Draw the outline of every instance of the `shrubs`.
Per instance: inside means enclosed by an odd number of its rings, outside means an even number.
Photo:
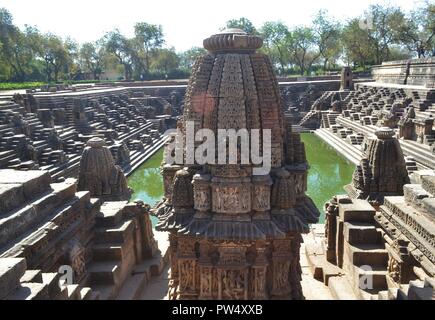
[[[45,85],[45,83],[43,82],[22,82],[18,83],[4,82],[0,82],[0,90],[10,90],[25,89],[29,89],[39,87]]]

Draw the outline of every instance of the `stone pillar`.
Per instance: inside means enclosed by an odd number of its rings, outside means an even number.
[[[178,264],[177,256],[178,254],[178,242],[177,235],[172,232],[168,234],[169,240],[169,245],[170,243],[169,254],[170,273],[169,277],[170,279],[168,284],[169,288],[168,294],[169,300],[177,299],[177,290],[179,281]]]
[[[406,122],[404,123],[399,123],[399,138],[402,138],[406,140],[411,140],[413,139],[415,130],[414,129],[414,124],[411,122]]]
[[[340,85],[340,90],[353,90],[353,75],[352,71],[350,67],[343,67],[341,72]]]
[[[52,111],[49,109],[38,109],[38,117],[41,122],[44,126],[45,127],[53,128],[54,126],[54,117]]]
[[[336,233],[337,231],[336,218],[338,215],[338,208],[337,203],[334,197],[331,201],[325,204],[325,227],[326,249],[326,259],[331,263],[336,264],[336,252],[335,254],[336,246]]]

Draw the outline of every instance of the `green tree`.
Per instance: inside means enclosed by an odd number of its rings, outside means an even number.
[[[28,73],[30,72],[30,67],[34,54],[31,43],[27,37],[27,33],[30,28],[26,28],[25,32],[21,32],[13,23],[12,15],[5,9],[0,9],[0,45],[1,49],[0,54],[1,60],[8,66],[3,69],[8,73],[8,77],[16,81],[25,81]]]
[[[396,27],[403,19],[403,13],[399,7],[394,7],[378,5],[372,5],[369,9],[369,16],[372,21],[371,26],[367,30],[370,43],[373,51],[374,61],[375,64],[380,64],[384,61],[390,60],[390,51],[391,47],[395,42],[395,33],[394,31]]]
[[[260,30],[260,34],[263,38],[264,43],[264,47],[267,53],[271,58],[272,61],[277,61],[280,67],[278,72],[283,75],[287,66],[289,62],[289,51],[288,49],[289,31],[287,27],[284,23],[277,21],[279,22],[265,22]]]
[[[319,57],[318,51],[315,51],[315,35],[313,29],[308,27],[296,27],[287,37],[287,42],[289,46],[289,49],[293,63],[297,65],[301,74],[303,75],[310,72],[312,66],[316,61]]]
[[[426,4],[410,12],[407,16],[403,15],[402,19],[398,23],[395,29],[395,37],[399,43],[405,46],[410,52],[415,52],[418,57],[419,58],[427,56],[435,56],[435,4],[426,2]]]
[[[339,23],[331,19],[327,14],[326,10],[320,10],[314,19],[313,24],[313,29],[315,37],[315,41],[318,48],[318,54],[322,57],[323,63],[323,71],[325,72],[327,69],[328,63],[332,62],[333,64],[338,59],[341,53],[341,45],[340,41],[341,31],[341,27]]]
[[[105,35],[104,39],[106,46],[106,50],[117,58],[119,64],[123,65],[124,71],[125,79],[129,81],[132,77],[133,71],[134,55],[135,53],[134,48],[134,44],[133,40],[127,38],[119,32],[119,30],[115,29]]]
[[[161,46],[165,43],[162,26],[160,25],[155,25],[144,22],[139,23],[135,24],[134,28],[135,32],[135,39],[138,45],[138,59],[137,63],[142,72],[147,72],[150,67],[150,60],[152,52],[157,49],[163,47]],[[146,60],[144,65],[142,61],[142,59]]]
[[[244,17],[242,17],[238,19],[233,19],[229,20],[226,22],[226,26],[223,28],[221,28],[221,32],[222,31],[228,28],[235,28],[240,29],[244,31],[249,34],[254,34],[258,33],[252,22],[248,19]]]
[[[374,57],[372,44],[369,38],[368,31],[367,29],[361,27],[360,19],[356,18],[350,20],[344,28],[342,34],[342,41],[344,48],[345,58],[348,64],[353,64],[354,67],[360,66],[365,70],[367,66],[374,63]]]
[[[158,49],[154,51],[151,62],[151,69],[160,72],[167,74],[171,71],[177,69],[179,65],[180,60],[175,51],[173,47],[170,49]]]
[[[179,54],[180,63],[179,61],[180,68],[186,71],[190,71],[194,64],[197,58],[207,53],[207,50],[203,48],[199,47],[193,47]]]
[[[80,62],[82,69],[93,74],[93,78],[96,80],[99,80],[100,76],[103,71],[105,51],[101,41],[97,41],[92,43],[93,42],[84,43],[81,47],[79,52]]]

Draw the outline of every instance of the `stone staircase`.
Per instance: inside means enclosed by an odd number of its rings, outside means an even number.
[[[66,284],[59,273],[42,272],[41,270],[27,270],[26,259],[22,258],[0,258],[0,282],[3,286],[0,286],[0,299],[9,300],[99,300],[99,293],[93,291],[88,287],[82,287],[77,284]]]
[[[133,219],[126,217],[125,207],[128,201],[118,201],[116,202],[104,202],[96,218],[96,226],[94,244],[92,248],[93,254],[93,261],[89,267],[90,279],[90,284],[93,289],[99,291],[101,295],[101,299],[113,299],[117,298],[128,299],[137,299],[141,294],[151,275],[156,275],[160,273],[163,267],[162,259],[158,257],[150,260],[141,262],[135,247],[135,239],[138,226]],[[148,267],[139,273],[136,269],[144,265]]]
[[[317,135],[324,141],[351,162],[356,165],[358,165],[362,157],[363,153],[359,145],[353,145],[348,143],[342,138],[338,135],[332,133],[329,129],[325,129],[321,128],[316,130],[315,133]]]
[[[359,299],[372,299],[371,295],[388,288],[386,276],[387,276],[388,253],[382,241],[382,234],[380,230],[376,228],[373,224],[365,222],[352,222],[344,222],[344,248],[343,269],[346,270],[354,281],[353,285],[354,291]]]
[[[298,125],[307,129],[315,130],[315,129],[319,128],[321,120],[321,112],[316,110],[310,110],[302,119],[299,123]]]

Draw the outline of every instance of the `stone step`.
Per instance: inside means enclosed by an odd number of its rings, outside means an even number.
[[[138,300],[141,295],[149,280],[150,276],[149,272],[143,272],[130,275],[127,278],[124,282],[122,287],[117,295],[116,300]]]
[[[329,279],[332,277],[338,276],[344,273],[343,270],[332,264],[326,260],[326,257],[322,246],[318,244],[306,244],[305,246],[307,261],[314,278],[317,280],[321,281],[326,285],[328,285]]]
[[[17,239],[37,225],[42,225],[46,220],[48,215],[52,216],[57,213],[71,209],[73,205],[77,202],[77,198],[73,198],[75,194],[76,188],[75,184],[71,181],[65,181],[67,182],[56,184],[52,184],[53,192],[48,193],[35,201],[16,211],[11,211],[8,216],[0,220],[0,246],[4,245],[13,239]],[[28,218],[32,216],[32,220]]]
[[[338,153],[342,154],[345,158],[354,164],[359,164],[362,154],[361,150],[359,150],[359,147],[354,146],[347,143],[336,135],[331,132],[327,129],[317,129],[315,132],[321,139],[335,149]]]
[[[0,299],[4,298],[20,287],[20,279],[24,276],[27,266],[25,258],[0,258]]]
[[[6,298],[6,300],[45,300],[49,299],[48,288],[45,284],[37,283],[23,283],[18,289]]]
[[[335,300],[357,300],[357,298],[355,294],[352,289],[352,288],[346,277],[337,276],[335,277],[331,277],[329,280],[328,286],[330,289],[331,294]]]
[[[95,244],[93,247],[93,257],[94,261],[104,261],[117,260],[121,260],[123,256],[123,247],[121,244],[99,243],[100,244]]]
[[[99,284],[114,285],[118,284],[121,271],[120,262],[118,261],[106,261],[102,262],[93,262],[90,266],[88,270],[90,274],[90,280],[92,284],[97,285]]]
[[[85,288],[81,288],[79,294],[79,300],[91,300],[92,294],[92,289],[88,287],[83,287]]]
[[[26,270],[26,271],[19,281],[22,283],[27,283],[32,282],[43,283],[42,272],[41,270]]]
[[[119,223],[116,227],[112,228],[97,228],[95,232],[95,244],[112,243],[123,243],[130,237],[133,232],[134,226],[134,222],[131,220],[127,220],[127,221]]]
[[[103,203],[99,212],[96,217],[96,223],[97,227],[112,227],[117,225],[121,222],[123,213],[123,209],[128,202],[129,201],[112,201]]]
[[[57,297],[61,295],[61,291],[62,291],[59,285],[60,274],[58,273],[52,272],[54,273],[42,273],[42,283],[46,284],[48,289],[49,296],[52,297]]]
[[[16,208],[21,204],[27,200],[30,200],[45,192],[50,189],[51,178],[49,172],[37,170],[27,171],[20,171],[9,169],[1,170],[0,179],[0,185],[4,185],[3,189],[11,189],[7,186],[16,186],[14,193],[14,199],[11,199],[11,195],[9,193],[5,194],[0,190],[0,199],[2,200],[0,203],[0,214],[4,214],[11,210]]]
[[[363,244],[351,245],[345,241],[344,248],[345,253],[349,258],[351,263],[355,266],[361,266],[365,265],[369,266],[373,268],[380,267],[386,267],[388,262],[388,252],[383,245],[369,244]]]
[[[388,271],[385,269],[379,269],[375,268],[371,270],[369,269],[365,269],[355,266],[354,271],[356,276],[354,278],[356,282],[356,286],[365,291],[370,292],[374,291],[376,292],[388,289],[387,279]]]
[[[67,294],[68,300],[80,300],[80,296],[81,290],[79,285],[77,284],[73,284],[71,285],[66,285]]]
[[[368,223],[356,222],[345,222],[343,231],[344,233],[344,238],[352,245],[362,244],[367,243],[376,244],[380,244],[382,240],[382,234],[378,231],[374,225]]]

